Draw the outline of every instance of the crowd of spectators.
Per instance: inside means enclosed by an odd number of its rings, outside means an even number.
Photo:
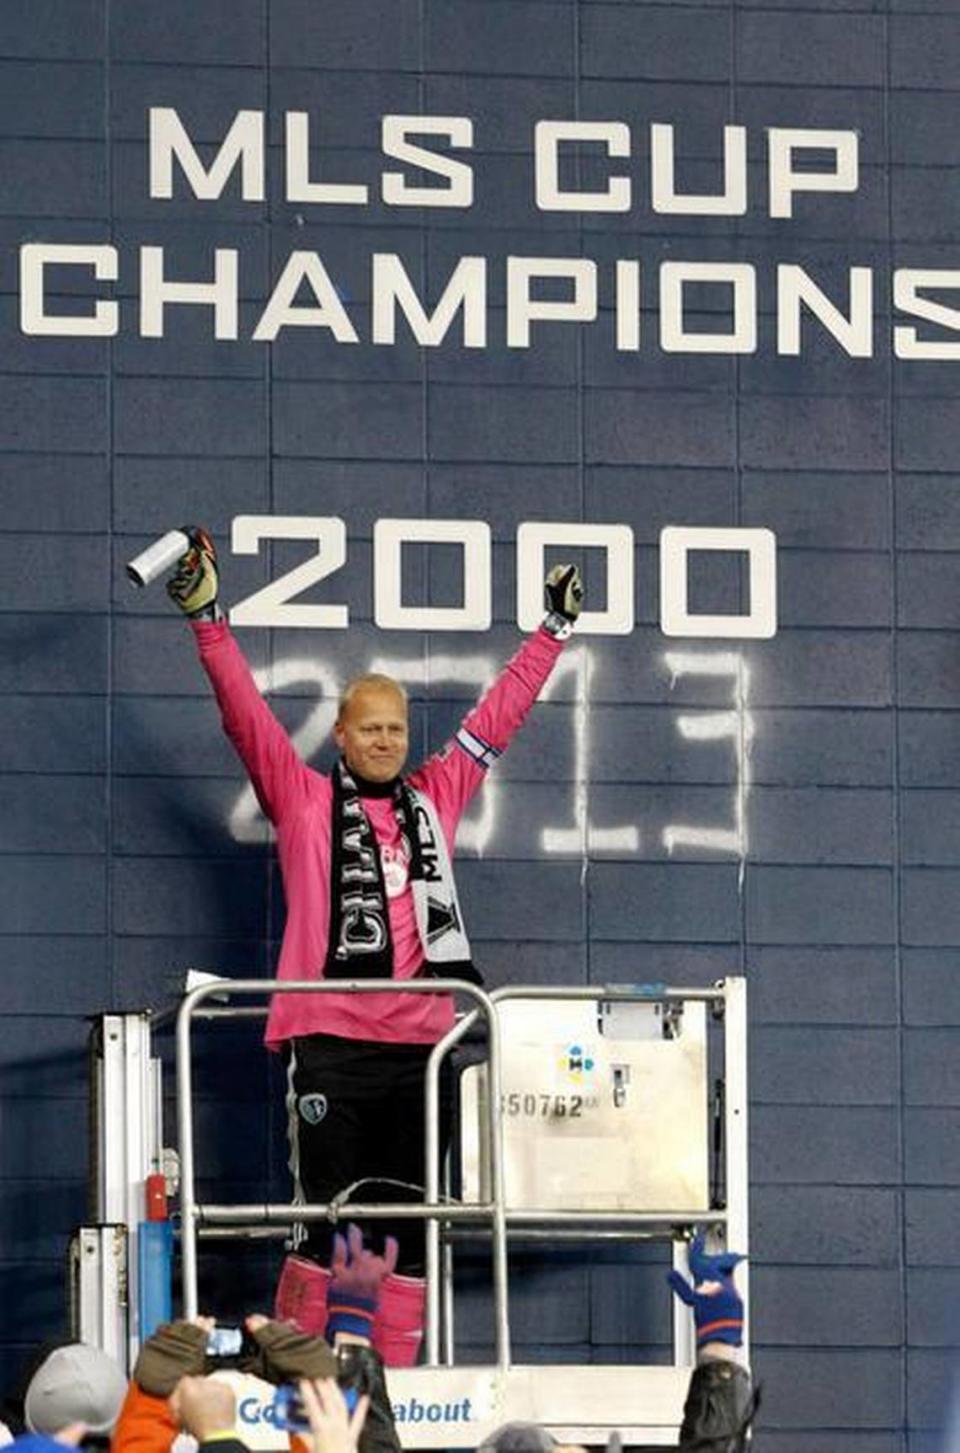
[[[37,1356],[20,1394],[5,1405],[11,1428],[0,1428],[13,1453],[63,1453],[65,1446],[86,1453],[182,1453],[196,1445],[206,1453],[248,1453],[236,1426],[236,1395],[228,1379],[217,1375],[212,1319],[200,1317],[161,1325],[143,1344],[129,1383],[117,1365],[101,1350],[74,1342]],[[400,1453],[383,1366],[370,1337],[381,1282],[396,1258],[389,1237],[382,1256],[365,1247],[359,1229],[350,1227],[347,1237],[336,1236],[328,1294],[325,1338],[301,1331],[295,1323],[254,1315],[246,1318],[242,1348],[232,1364],[277,1386],[274,1425],[287,1430],[292,1453]],[[743,1304],[734,1282],[736,1253],[709,1254],[699,1233],[688,1249],[691,1282],[675,1271],[668,1276],[674,1291],[693,1311],[698,1350],[685,1404],[679,1447],[685,1453],[744,1453],[758,1400],[748,1370],[741,1363]],[[529,1423],[509,1423],[496,1430],[479,1445],[478,1453],[547,1453],[560,1447],[546,1430]],[[176,1445],[184,1433],[195,1443]]]

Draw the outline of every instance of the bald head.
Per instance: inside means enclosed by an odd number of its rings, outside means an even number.
[[[398,681],[386,674],[371,672],[356,676],[347,683],[339,698],[338,705],[337,722],[341,721],[348,710],[351,702],[358,692],[371,689],[394,693],[407,705],[408,697],[406,690]]]

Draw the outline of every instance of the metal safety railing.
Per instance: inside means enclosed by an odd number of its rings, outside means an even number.
[[[281,1234],[295,1222],[389,1218],[423,1219],[426,1223],[427,1294],[425,1352],[428,1367],[440,1364],[441,1286],[441,1223],[451,1227],[488,1223],[491,1235],[496,1362],[501,1369],[510,1365],[508,1233],[536,1234],[535,1228],[550,1228],[551,1234],[591,1239],[609,1236],[637,1237],[666,1229],[670,1235],[696,1222],[725,1227],[729,1244],[747,1250],[746,1152],[745,981],[733,978],[710,988],[675,988],[664,985],[510,986],[488,993],[461,980],[338,980],[334,982],[221,979],[202,985],[187,994],[176,1017],[177,1095],[181,1185],[181,1243],[184,1316],[198,1314],[198,1234],[229,1236],[274,1228]],[[191,1031],[194,1020],[266,1017],[267,1006],[210,1006],[207,1000],[284,993],[346,992],[463,993],[474,1005],[434,1048],[428,1060],[425,1087],[425,1197],[416,1203],[201,1204],[196,1199],[192,1088]],[[724,1012],[726,1037],[724,1123],[728,1162],[739,1170],[728,1182],[726,1208],[675,1208],[652,1211],[525,1209],[509,1210],[506,1205],[501,1087],[502,1043],[496,1005],[510,999],[591,1000],[606,1003],[702,1001]],[[443,1060],[482,1016],[486,1020],[489,1091],[484,1127],[490,1174],[490,1199],[461,1203],[440,1198],[439,1075]],[[675,1317],[675,1347],[690,1342],[677,1313]]]
[[[507,1276],[507,1256],[501,1123],[494,1106],[499,1104],[500,1062],[499,1029],[493,1002],[480,988],[462,981],[439,979],[404,981],[378,979],[329,981],[221,980],[195,988],[185,997],[177,1018],[177,1106],[181,1164],[181,1248],[184,1317],[198,1314],[197,1263],[197,1230],[199,1225],[280,1224],[318,1220],[396,1218],[425,1219],[436,1228],[439,1220],[489,1220],[492,1234],[496,1350],[498,1365],[507,1366],[510,1360]],[[489,1038],[488,1056],[491,1084],[494,1088],[487,1128],[493,1198],[488,1203],[463,1206],[439,1203],[439,1063],[446,1046],[457,1041],[456,1029],[436,1046],[429,1062],[426,1089],[425,1120],[427,1173],[423,1203],[347,1203],[334,1207],[316,1203],[291,1204],[201,1205],[196,1200],[195,1185],[190,1036],[194,1017],[238,1017],[241,1011],[220,1007],[198,1014],[199,1005],[214,996],[342,992],[373,993],[386,991],[409,993],[466,993],[486,1016]],[[427,1361],[437,1360],[438,1330],[435,1304],[427,1308]]]

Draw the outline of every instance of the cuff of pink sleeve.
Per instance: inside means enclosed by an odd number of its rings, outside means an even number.
[[[188,622],[197,640],[198,644],[202,646],[215,644],[226,636],[228,631],[228,624],[225,617],[217,621],[199,620],[193,620]]]
[[[552,611],[547,613],[540,627],[541,631],[553,640],[564,642],[571,636],[573,629],[573,623],[568,619],[557,612]]]

